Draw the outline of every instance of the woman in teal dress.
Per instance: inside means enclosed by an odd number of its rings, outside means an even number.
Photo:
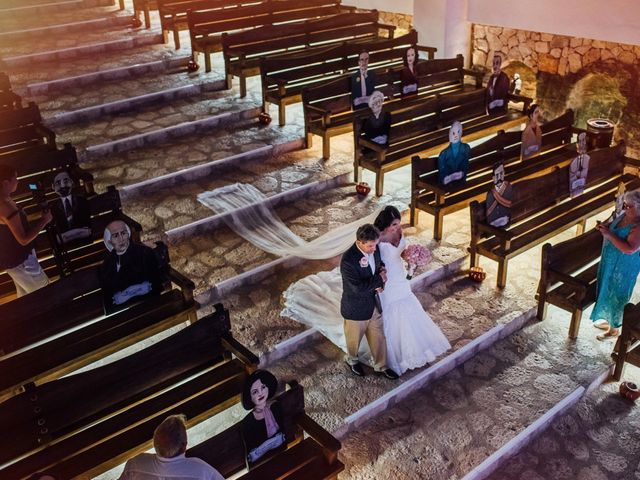
[[[625,193],[623,208],[623,213],[610,224],[598,224],[597,228],[604,237],[600,263],[597,278],[597,300],[591,316],[595,326],[607,330],[602,334],[597,336],[598,340],[613,339],[619,335],[622,322],[624,307],[630,300],[640,269],[640,190]]]

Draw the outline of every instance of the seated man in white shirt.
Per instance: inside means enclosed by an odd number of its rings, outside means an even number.
[[[185,453],[187,446],[187,436],[184,415],[173,415],[166,418],[154,431],[153,441],[156,454],[143,453],[127,461],[123,472],[119,480],[148,480],[169,479],[192,480],[224,480],[220,473],[201,459],[195,458],[186,458]]]

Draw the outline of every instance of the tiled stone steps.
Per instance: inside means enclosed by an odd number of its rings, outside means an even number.
[[[30,27],[9,31],[3,30],[0,34],[0,48],[8,47],[12,42],[14,50],[18,41],[26,42],[31,46],[36,39],[43,41],[38,37],[46,37],[50,41],[55,37],[55,42],[59,44],[59,36],[66,35],[73,33],[77,35],[88,30],[103,29],[116,29],[132,25],[131,17],[126,11],[119,14],[105,16],[78,21],[30,28]],[[43,48],[35,48],[40,51]]]
[[[55,102],[61,102],[68,95],[74,95],[73,99],[87,95],[91,96],[93,92],[87,92],[88,86],[97,83],[103,83],[114,82],[118,83],[118,89],[122,88],[119,83],[127,84],[132,82],[136,84],[132,91],[132,85],[127,85],[127,93],[139,91],[139,84],[150,82],[155,86],[164,83],[164,78],[159,78],[159,74],[175,72],[180,69],[185,70],[190,56],[163,56],[163,58],[143,63],[116,67],[52,80],[40,81],[27,85],[28,95],[33,98],[39,103],[41,109],[45,106],[42,99],[46,102],[48,98],[54,97],[50,100],[54,102],[53,108],[61,108]],[[72,109],[72,105],[67,108]]]
[[[3,56],[1,60],[7,68],[12,69],[16,67],[33,65],[35,63],[55,61],[59,61],[71,58],[99,55],[105,52],[121,52],[137,47],[160,43],[162,43],[162,35],[159,33],[150,33],[144,32],[132,35],[129,31],[127,37],[112,39],[63,48],[37,52]]]
[[[290,259],[277,257],[261,250],[237,235],[225,226],[221,226],[216,216],[197,224],[196,230],[190,225],[167,232],[167,240],[170,244],[171,257],[177,259],[176,268],[195,282],[198,298],[205,302],[215,297],[217,292],[224,292],[241,284],[249,283],[258,275],[264,275]],[[362,199],[356,195],[352,185],[344,186],[335,186],[337,182],[350,183],[347,175],[300,186],[289,195],[285,196],[278,206],[278,198],[271,200],[279,217],[297,234],[308,241],[340,226],[357,220],[373,212],[379,204],[391,201],[391,197],[387,196]],[[181,211],[189,211],[191,205],[184,203]],[[179,216],[174,221],[184,224]],[[191,203],[196,203],[195,194]],[[214,222],[211,230],[209,222]]]
[[[188,73],[182,61],[181,65],[170,71],[153,72],[135,79],[110,81],[93,84],[91,88],[80,87],[49,95],[49,99],[34,97],[38,104],[48,126],[54,129],[70,124],[95,120],[110,115],[134,110],[144,107],[168,103],[174,100],[202,95],[208,92],[218,91],[225,88],[225,81],[216,74],[197,75]],[[185,65],[187,60],[183,59]]]
[[[345,479],[375,478],[375,472],[393,471],[397,478],[438,479],[483,478],[479,469],[473,471],[495,452],[499,450],[536,421],[547,422],[553,414],[561,413],[568,402],[573,401],[593,382],[598,382],[610,362],[607,345],[597,344],[590,334],[593,328],[585,325],[587,341],[578,341],[570,348],[564,340],[565,326],[552,320],[540,323],[535,322],[479,353],[436,382],[393,405],[372,421],[362,425],[354,424],[350,432],[342,438],[341,458],[346,465]],[[567,476],[523,476],[522,479],[583,478]],[[315,413],[307,400],[307,408],[317,420]],[[313,388],[314,378],[307,383]],[[500,478],[517,478],[512,475]]]
[[[175,98],[160,104],[153,104],[130,111],[105,115],[94,120],[56,128],[58,142],[70,142],[78,148],[81,160],[86,160],[168,141],[170,139],[205,131],[218,126],[225,126],[255,117],[260,113],[261,108],[257,94],[248,95],[245,99],[228,102],[228,92],[217,92],[213,91],[183,98]]]
[[[195,181],[208,176],[218,170],[223,176],[226,170],[242,169],[245,164],[252,165],[252,159],[257,159],[261,162],[270,157],[302,146],[300,142],[302,126],[298,123],[293,123],[282,128],[273,125],[265,126],[253,120],[223,126],[219,126],[204,133],[172,139],[164,143],[108,156],[85,162],[83,167],[91,171],[96,179],[96,187],[100,190],[109,185],[116,185],[121,191],[122,195],[138,197],[143,194],[149,194],[158,190]],[[193,197],[193,194],[177,189],[176,194]],[[193,191],[203,191],[211,189],[202,187]],[[280,167],[285,168],[286,164],[281,162]],[[287,145],[294,141],[297,145]],[[218,179],[217,175],[210,180]]]
[[[89,58],[81,57],[38,63],[38,68],[33,68],[32,64],[14,67],[8,72],[14,89],[27,98],[33,95],[38,95],[46,92],[50,89],[59,92],[63,89],[89,85],[94,82],[113,79],[130,78],[134,79],[140,75],[152,72],[160,72],[186,64],[188,60],[189,52],[185,49],[177,51],[165,44],[156,43],[151,45],[144,45],[121,51],[106,51],[99,54],[99,62],[93,61]]]
[[[571,478],[590,480],[617,478],[631,479],[638,478],[639,471],[638,458],[640,451],[640,441],[638,437],[638,428],[640,428],[640,410],[631,402],[621,397],[618,392],[619,382],[611,382],[583,397],[572,409],[555,419],[542,435],[530,443],[519,453],[487,478],[491,480],[529,480]],[[640,370],[631,366],[626,369],[624,378],[640,384]]]

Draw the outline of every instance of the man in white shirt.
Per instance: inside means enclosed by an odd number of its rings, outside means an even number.
[[[153,441],[156,454],[143,453],[127,461],[123,472],[118,480],[167,480],[171,479],[190,480],[224,480],[223,476],[212,467],[202,460],[197,458],[186,458],[185,453],[187,446],[187,435],[184,415],[173,415],[166,418],[154,431]]]

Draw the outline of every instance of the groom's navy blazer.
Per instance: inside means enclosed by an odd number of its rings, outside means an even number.
[[[384,287],[384,283],[380,275],[380,269],[385,265],[381,260],[379,248],[374,252],[375,268],[375,275],[369,265],[362,267],[360,262],[364,255],[355,244],[342,255],[340,268],[343,286],[343,292],[341,300],[341,315],[348,320],[369,320],[373,314],[377,299],[375,289]]]

